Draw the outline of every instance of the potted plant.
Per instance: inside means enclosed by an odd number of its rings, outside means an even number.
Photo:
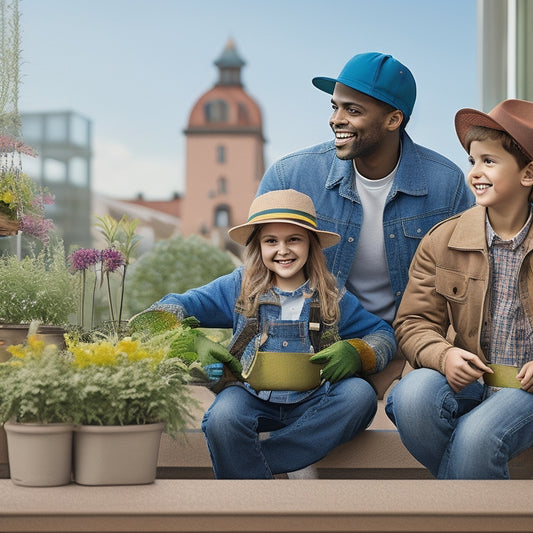
[[[31,332],[25,344],[10,346],[11,360],[0,364],[0,423],[4,423],[8,440],[9,464],[13,483],[29,485],[56,485],[70,482],[72,463],[75,482],[88,485],[136,484],[153,482],[155,478],[161,432],[174,436],[184,429],[197,405],[188,388],[188,368],[178,359],[169,357],[170,351],[168,344],[127,337],[120,339],[96,335],[92,341],[82,341],[74,334],[66,334],[66,350],[39,340]],[[62,444],[52,441],[52,449],[43,461],[39,458],[46,445],[36,437],[36,430],[57,436],[61,428],[66,440]],[[54,451],[63,461],[62,466],[52,460]],[[39,473],[42,465],[48,466],[43,475]],[[73,458],[70,454],[73,438]],[[22,435],[23,444],[16,440]]]
[[[44,341],[62,345],[64,329],[69,321],[69,315],[77,310],[79,293],[77,288],[78,280],[71,275],[68,269],[62,241],[57,239],[40,250],[20,259],[14,255],[0,255],[0,361],[5,361],[10,357],[5,347],[22,343],[28,332],[29,323],[36,320],[40,325],[36,333]]]
[[[177,359],[168,357],[170,347],[128,337],[120,339],[111,337],[97,337],[89,342],[67,335],[66,339],[67,349],[75,369],[76,395],[80,410],[74,434],[74,479],[78,484],[91,485],[139,484],[153,482],[155,478],[161,433],[165,432],[173,436],[184,429],[188,420],[192,417],[192,409],[198,405],[187,388],[188,378],[187,367]]]
[[[9,347],[12,357],[9,361],[0,364],[0,420],[6,431],[11,480],[16,484],[34,486],[50,486],[68,484],[71,480],[71,453],[74,422],[78,417],[75,390],[74,368],[70,361],[56,345],[46,344],[35,335],[37,324],[31,324],[30,333],[25,344]]]

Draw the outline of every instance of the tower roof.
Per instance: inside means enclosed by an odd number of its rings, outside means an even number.
[[[219,70],[219,81],[198,99],[191,111],[186,133],[217,132],[231,132],[235,133],[254,132],[262,135],[262,118],[260,108],[254,100],[244,89],[240,80],[240,70],[245,63],[238,54],[233,40],[229,39],[220,57],[214,62]]]
[[[240,57],[236,49],[234,41],[230,38],[227,43],[222,53],[219,57],[214,63],[219,69],[226,68],[236,68],[240,69],[246,64],[244,60]]]

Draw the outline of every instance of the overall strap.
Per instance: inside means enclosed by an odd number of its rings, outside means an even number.
[[[318,294],[315,290],[310,304],[309,321],[308,328],[310,341],[315,353],[340,340],[336,326],[328,325],[321,320],[320,305],[318,298]],[[240,360],[246,347],[258,333],[259,329],[259,308],[255,317],[247,317],[243,327],[239,333],[233,339],[228,347],[229,352]],[[235,305],[235,312],[239,312],[240,308]]]
[[[313,347],[315,353],[331,345],[340,339],[338,332],[338,328],[334,325],[328,325],[323,322],[320,311],[320,305],[317,291],[315,291],[310,305],[309,322],[308,328],[310,341]]]
[[[234,337],[228,347],[228,351],[239,360],[241,359],[244,352],[244,350],[258,332],[258,317],[247,317],[243,327],[236,337]]]

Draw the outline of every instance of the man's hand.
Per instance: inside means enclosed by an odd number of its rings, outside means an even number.
[[[362,365],[360,356],[358,350],[348,342],[341,340],[322,350],[310,357],[310,362],[318,364],[325,364],[321,374],[323,379],[330,381],[330,383],[334,383],[342,379],[353,376],[361,371]]]
[[[478,356],[470,352],[456,347],[452,347],[446,352],[445,369],[445,376],[452,390],[457,393],[465,387],[478,379],[485,373],[493,373],[492,369],[482,362]]]

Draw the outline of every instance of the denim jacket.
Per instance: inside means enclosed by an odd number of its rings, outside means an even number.
[[[437,223],[470,207],[474,203],[473,196],[466,184],[463,173],[454,163],[437,153],[414,143],[404,130],[401,138],[402,148],[400,162],[384,209],[383,220],[386,254],[392,289],[395,296],[397,309],[408,280],[408,270],[415,251],[422,237]],[[355,173],[352,160],[341,160],[337,158],[334,143],[330,141],[285,156],[276,162],[268,169],[259,186],[257,195],[273,190],[292,188],[308,194],[313,200],[317,214],[317,224],[320,229],[339,233],[341,237],[339,244],[324,250],[329,269],[337,277],[339,286],[345,286],[357,248],[363,216],[363,211],[358,192],[354,189]]]
[[[200,322],[202,327],[213,328],[233,328],[234,339],[245,325],[246,318],[235,310],[235,303],[240,293],[243,267],[239,267],[231,273],[221,277],[204,286],[190,290],[182,294],[169,293],[152,307],[172,309],[178,306],[183,308],[186,316],[195,316]],[[308,294],[298,321],[282,321],[278,294],[274,289],[263,296],[263,305],[259,305],[259,333],[245,349],[243,357],[244,364],[257,348],[266,351],[311,352],[308,330],[309,314],[312,297],[307,283],[290,295]],[[376,356],[376,372],[382,370],[392,358],[397,348],[392,327],[380,318],[364,309],[357,298],[349,292],[345,292],[340,302],[341,319],[338,325],[338,332],[342,339],[360,338],[373,349]],[[291,391],[262,391],[257,393],[245,383],[247,390],[263,399],[283,403],[296,403],[314,392],[312,391],[301,392]],[[267,332],[266,338],[262,337],[262,332]]]

